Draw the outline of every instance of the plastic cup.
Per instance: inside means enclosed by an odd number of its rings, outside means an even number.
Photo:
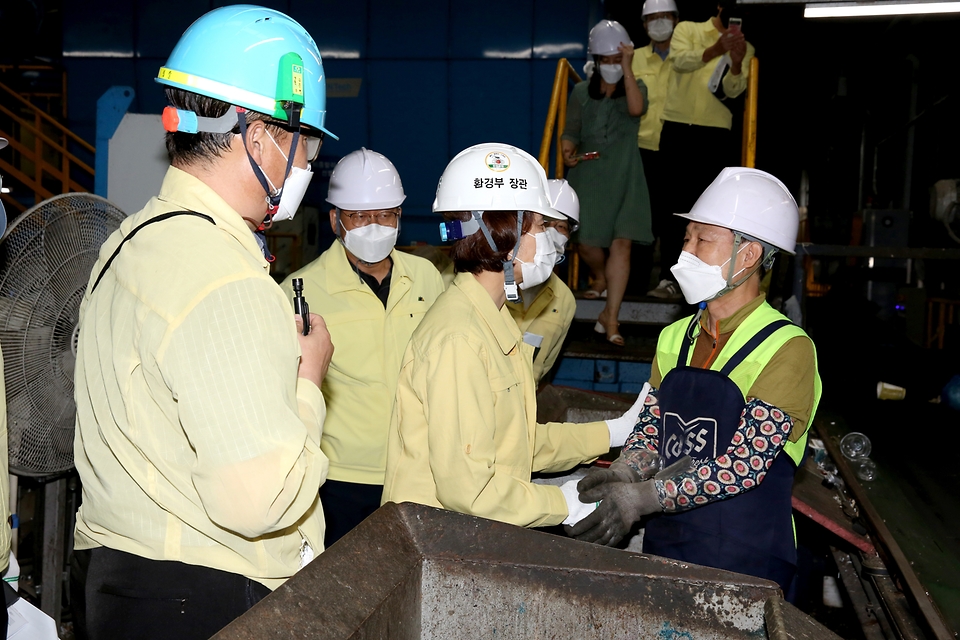
[[[850,432],[841,439],[840,444],[841,451],[845,458],[852,460],[869,457],[872,447],[871,443],[868,437],[859,432]]]
[[[905,388],[894,385],[884,382],[878,382],[877,389],[877,398],[883,400],[904,400],[906,391]]]
[[[875,463],[868,458],[860,460],[856,473],[858,478],[863,481],[872,481],[876,479],[877,475],[877,467]]]

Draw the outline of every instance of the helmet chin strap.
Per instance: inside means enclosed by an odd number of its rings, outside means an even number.
[[[515,280],[515,276],[513,264],[513,259],[518,253],[522,236],[523,210],[517,210],[517,241],[513,249],[508,255],[508,259],[502,263],[505,280],[504,287],[507,301],[516,302],[520,300],[518,287]],[[490,247],[495,253],[499,251],[488,228],[482,219],[483,211],[471,211],[472,217],[478,224]]]
[[[246,155],[255,175],[260,183],[266,194],[265,200],[268,205],[267,217],[272,218],[278,207],[282,194],[283,184],[274,194],[261,167],[257,165],[247,149],[247,125],[245,117],[246,109],[236,106],[238,124]],[[292,135],[290,151],[287,156],[287,162],[283,180],[290,174],[299,138],[299,110],[289,109],[288,116],[291,127],[295,127]]]
[[[710,300],[718,299],[741,285],[745,282],[765,264],[769,267],[773,265],[773,259],[776,254],[775,249],[761,260],[744,276],[736,282],[731,282],[736,275],[734,271],[736,267],[736,259],[740,249],[743,245],[744,235],[739,232],[734,232],[734,240],[731,257],[729,261],[729,265],[728,274],[726,279],[727,285]],[[755,242],[754,240],[746,239],[750,242]]]

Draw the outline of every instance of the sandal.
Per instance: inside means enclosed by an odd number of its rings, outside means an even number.
[[[617,332],[612,334],[607,335],[607,340],[613,344],[621,347],[625,345],[625,341],[622,335]],[[594,327],[594,332],[604,335],[608,334],[606,328],[600,320],[598,320]],[[619,323],[617,323],[617,324],[619,328]]]
[[[605,289],[602,291],[598,291],[593,289],[589,289],[583,293],[583,299],[594,300],[607,297],[607,293]]]

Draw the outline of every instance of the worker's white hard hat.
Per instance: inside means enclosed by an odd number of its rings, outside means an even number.
[[[396,208],[406,199],[399,174],[390,160],[380,153],[362,148],[350,153],[340,160],[330,176],[327,201],[342,210],[357,211]]]
[[[679,13],[677,6],[674,0],[645,0],[642,10],[642,17],[657,13],[666,12]]]
[[[625,28],[619,22],[608,20],[602,20],[590,30],[588,42],[588,54],[603,56],[615,55],[619,52],[618,48],[621,43],[634,46]]]
[[[483,143],[463,150],[449,162],[441,177],[433,206],[433,212],[491,211],[518,211],[523,210],[537,212],[548,218],[560,219],[564,217],[551,207],[546,176],[542,167],[529,153],[511,145],[499,143]]]
[[[551,204],[553,208],[570,219],[578,225],[580,216],[580,208],[578,195],[566,179],[549,179],[548,184]]]
[[[0,149],[1,149],[5,148],[8,144],[8,140],[6,138],[0,137]]]
[[[767,243],[794,255],[799,222],[799,211],[795,200],[783,183],[769,173],[756,169],[740,167],[726,167],[700,196],[689,213],[677,213],[676,215],[689,220],[724,227]]]

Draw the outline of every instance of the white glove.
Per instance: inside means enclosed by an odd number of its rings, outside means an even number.
[[[649,383],[645,383],[633,406],[619,418],[609,420],[605,420],[610,434],[610,444],[611,448],[618,447],[622,447],[627,439],[633,431],[639,416],[643,408],[645,400],[652,387]]]
[[[599,503],[594,502],[588,503],[584,503],[579,500],[579,493],[577,486],[579,479],[575,479],[567,482],[559,487],[566,501],[568,510],[568,516],[561,524],[572,526],[592,513],[597,507]]]

